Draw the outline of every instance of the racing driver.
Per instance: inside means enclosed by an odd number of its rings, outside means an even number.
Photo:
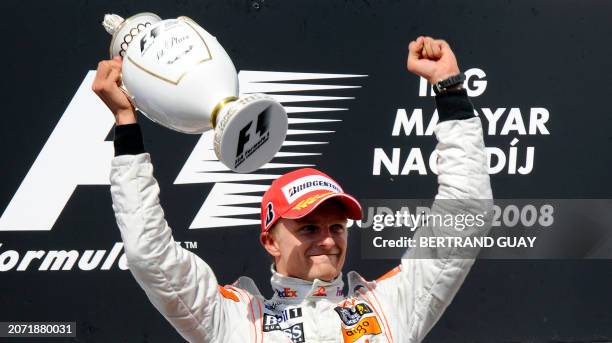
[[[250,278],[241,276],[233,285],[219,286],[213,271],[201,258],[175,243],[158,199],[159,190],[149,155],[145,150],[134,108],[119,87],[121,59],[100,62],[92,88],[111,110],[116,120],[114,144],[115,152],[110,175],[113,206],[131,272],[152,303],[185,339],[192,342],[419,342],[424,338],[454,297],[474,262],[475,253],[451,248],[408,249],[398,266],[374,281],[367,281],[354,271],[348,274],[348,295],[344,288],[342,270],[347,250],[347,219],[362,219],[362,210],[356,199],[344,192],[337,182],[322,172],[310,168],[295,170],[276,179],[262,198],[260,242],[273,259],[271,285],[275,294],[266,301]],[[449,199],[461,204],[463,213],[489,213],[492,196],[486,162],[481,124],[467,96],[455,56],[446,41],[419,37],[408,46],[407,70],[427,79],[437,90],[436,102],[439,120],[435,130],[439,189],[431,210],[444,213],[453,212]],[[486,234],[485,230],[448,230],[443,232],[441,227],[428,227],[417,231],[417,235],[437,236],[448,233],[465,236]]]

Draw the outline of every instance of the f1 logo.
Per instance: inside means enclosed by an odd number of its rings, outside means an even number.
[[[105,139],[115,122],[104,104],[90,89],[95,75],[95,71],[90,71],[87,75],[56,126],[12,199],[0,218],[0,231],[49,231],[57,219],[78,185],[109,185],[110,162],[113,156],[113,144]]]
[[[250,139],[249,130],[254,122],[250,122],[240,130],[237,148],[236,157],[240,156],[243,153],[246,143],[248,143]],[[256,132],[258,136],[262,136],[266,132],[268,131],[269,127],[269,120],[268,111],[265,110],[259,114],[257,119]]]
[[[0,233],[6,231],[50,231],[56,222],[77,187],[84,185],[109,185],[109,176],[114,144],[106,139],[114,124],[114,120],[107,107],[90,89],[95,76],[95,71],[89,71],[7,206],[3,211],[0,207]],[[222,165],[209,148],[213,143],[213,132],[204,133],[185,163],[174,183],[179,184],[214,183],[213,187],[191,224],[190,229],[221,227],[258,224],[259,220],[238,218],[233,216],[259,212],[251,207],[241,206],[253,202],[251,195],[239,195],[245,190],[252,192],[264,192],[268,187],[262,184],[248,184],[252,180],[270,180],[275,175],[261,174],[239,174],[219,171]],[[276,81],[363,77],[368,75],[295,73],[260,71],[239,71],[240,89],[248,94],[275,91],[268,88],[270,82]],[[248,124],[246,129],[236,132],[239,156],[236,162],[241,163],[262,144],[271,135],[271,114],[264,110]],[[359,86],[315,85],[305,81],[283,85],[283,91],[292,92],[348,88],[354,88]],[[318,96],[304,95],[286,95],[298,99],[320,100]],[[293,145],[328,144],[324,142],[309,142],[296,140]],[[268,167],[278,169],[301,165],[290,163]],[[314,106],[305,109],[337,111],[343,110]],[[231,207],[232,214],[216,210]],[[310,133],[323,133],[328,131],[303,130]],[[329,120],[318,119],[307,122],[324,122]],[[200,154],[207,154],[207,158],[203,161]]]

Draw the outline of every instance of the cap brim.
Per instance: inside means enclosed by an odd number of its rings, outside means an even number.
[[[318,199],[307,207],[300,209],[290,209],[280,216],[287,219],[299,219],[311,213],[323,203],[328,200],[333,198],[341,202],[345,209],[345,213],[348,219],[358,220],[362,220],[362,208],[358,201],[351,195],[344,193],[334,193],[332,192]]]

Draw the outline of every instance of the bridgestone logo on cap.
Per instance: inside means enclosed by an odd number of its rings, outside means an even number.
[[[342,192],[342,188],[330,179],[320,175],[310,175],[297,179],[281,188],[288,203],[292,203],[293,202],[303,195],[310,192],[320,190],[325,190],[335,192]]]

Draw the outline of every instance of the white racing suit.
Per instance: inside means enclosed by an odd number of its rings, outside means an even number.
[[[342,275],[330,283],[318,280],[312,282],[286,277],[274,272],[270,281],[275,295],[269,300],[264,299],[251,279],[243,276],[233,284],[221,287],[210,267],[198,256],[175,243],[158,199],[159,188],[154,176],[149,153],[117,155],[112,161],[111,184],[113,207],[121,233],[130,270],[153,304],[187,341],[198,342],[418,342],[423,339],[452,300],[473,264],[476,250],[464,255],[458,248],[409,250],[401,261],[400,265],[375,281],[367,281],[354,271],[348,274],[348,296],[344,296]],[[449,212],[448,206],[436,204],[442,199],[492,199],[480,119],[474,116],[470,102],[463,91],[436,97],[440,122],[435,129],[438,157],[437,165],[439,189],[431,212]],[[490,211],[490,202],[465,203],[465,211],[471,213]],[[417,233],[419,235],[442,235],[436,228]],[[465,230],[457,235],[481,235],[487,232]]]

